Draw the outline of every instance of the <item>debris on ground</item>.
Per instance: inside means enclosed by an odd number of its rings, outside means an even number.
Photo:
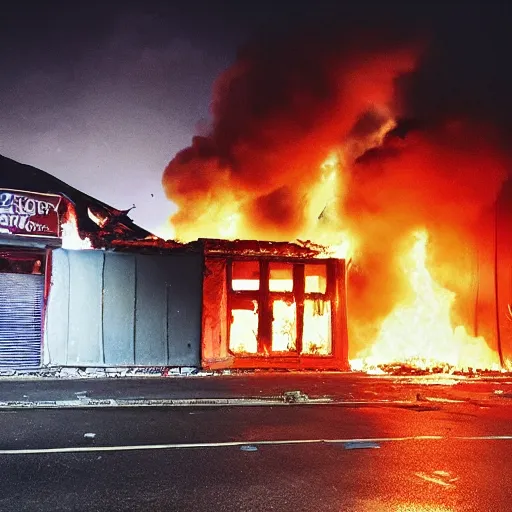
[[[357,449],[379,449],[380,445],[379,444],[375,442],[365,441],[355,441],[353,442],[348,442],[344,443],[344,448],[348,450]]]
[[[258,447],[254,445],[241,445],[240,448],[241,451],[245,451],[250,452],[258,451]]]
[[[283,393],[283,397],[285,402],[290,403],[305,402],[309,401],[309,396],[306,394],[298,390],[294,390],[296,391],[287,391]]]

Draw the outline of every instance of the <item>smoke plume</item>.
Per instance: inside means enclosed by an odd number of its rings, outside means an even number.
[[[248,47],[214,85],[212,106],[213,120],[209,136],[195,137],[191,146],[178,153],[164,171],[163,183],[167,196],[179,207],[172,220],[178,240],[225,236],[289,241],[306,235],[318,242],[325,242],[325,231],[342,232],[351,239],[354,265],[351,274],[349,303],[353,342],[360,346],[375,336],[375,329],[406,291],[398,259],[413,228],[427,228],[433,241],[432,268],[442,283],[463,297],[469,294],[475,258],[463,255],[476,244],[477,228],[482,213],[493,203],[507,174],[510,158],[501,145],[501,134],[484,117],[458,107],[445,112],[424,110],[431,92],[438,97],[447,97],[425,87],[423,66],[429,63],[427,47],[416,40],[361,36],[312,39],[304,36],[282,42]],[[316,227],[311,231],[310,197],[325,177],[323,162],[334,152],[340,156],[337,165],[338,178],[332,184],[334,200],[313,210]]]
[[[401,41],[383,43],[369,37],[360,46],[348,38],[322,38],[318,40],[299,38],[275,45],[251,46],[241,53],[236,63],[220,77],[214,87],[212,108],[213,122],[211,133],[208,137],[195,137],[191,146],[178,153],[165,170],[163,184],[167,195],[180,209],[172,219],[178,238],[187,240],[202,236],[219,236],[214,230],[234,205],[242,220],[237,235],[241,238],[250,237],[290,241],[300,235],[305,222],[302,204],[312,184],[317,183],[321,174],[321,164],[332,150],[340,146],[366,113],[379,109],[387,115],[393,105],[395,77],[413,69],[417,50],[411,45],[404,47]]]

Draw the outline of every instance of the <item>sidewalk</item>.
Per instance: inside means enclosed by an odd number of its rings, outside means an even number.
[[[254,399],[282,398],[285,392],[298,391],[312,399],[327,398],[331,401],[344,403],[398,401],[416,402],[421,401],[490,401],[507,404],[512,396],[512,380],[510,376],[465,378],[445,375],[432,375],[412,377],[376,376],[352,373],[288,372],[256,372],[231,375],[107,378],[57,379],[46,378],[0,379],[0,406],[16,403],[20,405],[38,402],[67,402],[88,399],[98,401],[126,401],[135,402],[148,401]]]

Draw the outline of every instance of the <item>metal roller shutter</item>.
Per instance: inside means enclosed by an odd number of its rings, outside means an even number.
[[[40,275],[5,273],[0,273],[0,368],[14,368],[18,369],[39,367],[41,360],[42,316],[44,289],[44,276]]]

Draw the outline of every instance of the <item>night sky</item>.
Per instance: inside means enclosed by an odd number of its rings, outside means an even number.
[[[165,2],[41,2],[13,2],[0,14],[0,154],[43,169],[72,185],[121,209],[137,204],[131,216],[144,227],[154,231],[165,222],[170,207],[160,184],[163,170],[177,152],[190,144],[193,134],[208,132],[211,89],[215,78],[235,61],[238,52],[246,43],[267,45],[267,51],[272,51],[268,41],[280,41],[299,34],[383,29],[405,37],[418,36],[428,45],[419,69],[409,79],[404,108],[408,116],[433,121],[452,115],[463,115],[498,126],[506,146],[510,133],[512,78],[510,52],[512,48],[511,9],[507,2],[427,2],[334,2],[316,1],[182,2]]]

